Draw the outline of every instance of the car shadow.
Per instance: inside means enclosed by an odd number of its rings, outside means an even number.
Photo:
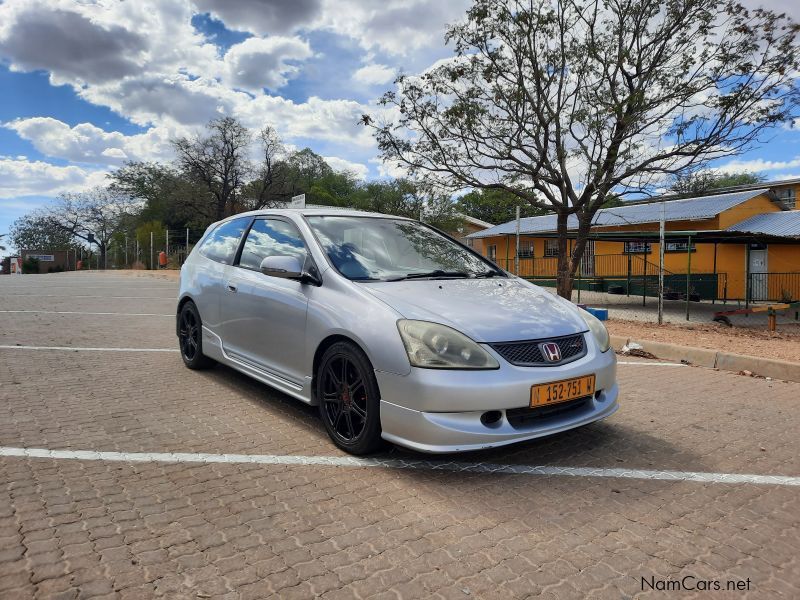
[[[371,455],[375,458],[418,460],[446,463],[493,463],[515,465],[533,465],[660,470],[680,470],[699,471],[708,470],[703,457],[689,447],[680,445],[624,422],[624,408],[608,419],[579,428],[536,439],[501,447],[459,453],[439,454],[426,454],[388,444],[385,449]],[[318,415],[318,407],[310,406],[224,365],[219,365],[206,374],[266,412],[265,419],[274,417],[287,418],[313,438],[329,446],[331,454],[342,454],[330,440]]]

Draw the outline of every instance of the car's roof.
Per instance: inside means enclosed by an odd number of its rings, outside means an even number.
[[[281,215],[286,216],[299,214],[303,216],[332,216],[365,217],[382,218],[403,219],[410,220],[405,217],[374,212],[363,211],[349,208],[334,207],[292,208],[285,208],[263,209],[236,214],[229,217],[229,219],[243,216],[276,215]]]

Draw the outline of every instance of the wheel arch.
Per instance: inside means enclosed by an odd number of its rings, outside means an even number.
[[[339,333],[326,336],[318,345],[313,356],[312,367],[311,395],[312,404],[317,405],[318,401],[316,396],[317,378],[317,371],[322,357],[327,349],[339,342],[348,342],[356,346],[364,355],[373,371],[374,371],[374,364],[364,346],[355,339],[349,336]],[[378,386],[379,396],[380,390]],[[376,380],[376,386],[378,385]]]
[[[179,319],[181,311],[183,308],[183,306],[189,302],[194,302],[192,297],[189,294],[185,295],[179,300],[176,311],[176,319],[175,323],[176,329],[176,335],[179,335]]]

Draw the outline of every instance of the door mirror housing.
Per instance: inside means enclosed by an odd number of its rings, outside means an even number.
[[[269,276],[290,279],[298,279],[302,277],[303,273],[303,266],[298,258],[291,256],[268,256],[263,259],[260,265],[260,269],[262,273]]]

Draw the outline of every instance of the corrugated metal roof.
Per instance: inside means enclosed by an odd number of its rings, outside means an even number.
[[[702,220],[712,218],[720,213],[759,195],[766,193],[768,189],[763,188],[738,192],[689,198],[665,202],[667,221]],[[645,204],[638,204],[602,209],[595,215],[594,226],[615,226],[659,222],[662,203],[654,202]],[[529,234],[556,231],[556,214],[521,219],[520,233]],[[482,231],[471,234],[466,237],[477,238],[514,234],[516,230],[516,221],[511,221]],[[572,214],[568,221],[568,229],[577,229],[577,220]]]
[[[791,211],[777,212],[759,214],[749,218],[726,229],[726,231],[753,233],[785,237],[800,237],[800,210],[795,210]]]

